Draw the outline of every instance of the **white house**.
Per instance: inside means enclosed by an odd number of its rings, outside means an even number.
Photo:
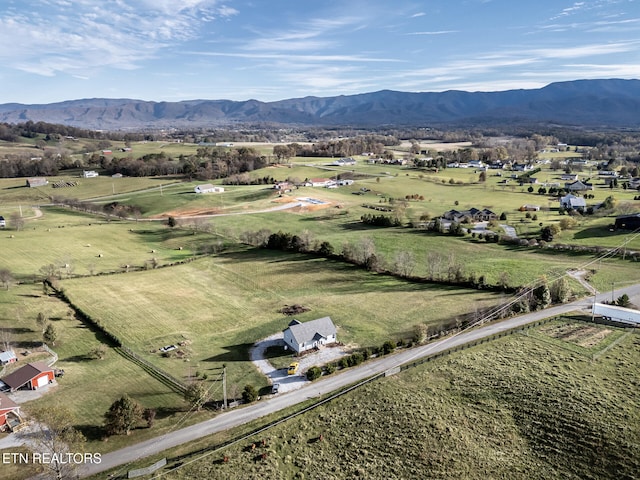
[[[98,177],[99,175],[97,172],[93,171],[83,171],[83,177],[86,178],[91,178]]]
[[[2,216],[0,216],[0,228],[5,228],[6,226],[6,221],[4,217]]]
[[[294,319],[284,331],[284,341],[287,348],[290,348],[299,354],[305,351],[320,347],[322,345],[334,343],[337,341],[337,333],[336,328],[330,317],[324,317],[304,323]]]
[[[340,186],[347,186],[352,185],[354,184],[354,180],[350,179],[344,179],[342,180],[338,180],[337,184]]]
[[[586,208],[586,201],[583,197],[579,197],[569,194],[560,199],[560,206],[566,209]]]
[[[4,365],[17,362],[17,358],[13,350],[10,350],[6,351],[0,352],[0,365]]]
[[[204,185],[199,185],[194,188],[195,193],[201,193],[199,194],[210,193],[220,193],[224,192],[224,188],[219,186],[215,186],[212,184],[202,184]]]

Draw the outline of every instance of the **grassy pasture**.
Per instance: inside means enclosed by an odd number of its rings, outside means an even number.
[[[288,421],[252,438],[195,462],[185,462],[184,466],[163,477],[177,480],[191,478],[231,479],[358,478],[533,479],[634,478],[640,467],[640,412],[635,406],[640,401],[637,388],[628,387],[640,385],[640,374],[635,366],[640,360],[640,338],[632,334],[595,361],[591,355],[603,347],[567,349],[562,340],[553,340],[542,328],[529,335],[513,335],[442,358],[365,386],[334,401]],[[252,451],[246,447],[263,438],[267,445]],[[557,325],[575,325],[570,319]],[[229,458],[225,464],[221,461],[223,454]]]
[[[115,399],[126,392],[146,407],[158,409],[157,424],[153,431],[145,429],[137,430],[133,435],[139,438],[146,438],[173,425],[185,406],[182,398],[151,377],[145,372],[109,348],[104,360],[89,360],[86,354],[103,343],[102,337],[75,319],[66,304],[54,297],[44,295],[40,284],[24,284],[0,291],[0,329],[10,332],[12,346],[22,362],[26,361],[22,354],[26,350],[33,351],[27,361],[34,361],[36,353],[42,339],[35,320],[39,312],[44,313],[57,330],[58,336],[54,348],[59,357],[55,367],[65,369],[65,376],[58,379],[58,386],[39,399],[22,405],[27,416],[31,408],[52,403],[64,405],[72,411],[77,425],[90,441],[88,448],[92,451],[102,451],[117,448],[131,440],[115,437],[107,443],[102,442],[99,428],[102,424],[103,415]]]
[[[179,377],[188,376],[190,368],[217,371],[223,363],[228,362],[231,382],[242,386],[249,381],[262,384],[266,382],[246,363],[248,347],[259,339],[280,331],[286,327],[289,319],[276,311],[286,304],[300,303],[312,310],[298,317],[303,321],[330,315],[339,327],[339,338],[343,343],[365,346],[379,345],[389,338],[410,337],[412,326],[418,323],[435,324],[478,307],[494,304],[499,298],[491,293],[409,283],[365,272],[348,265],[322,259],[269,252],[238,252],[200,260],[184,265],[166,269],[79,280],[64,280],[63,285],[69,298],[91,316],[97,319],[129,346],[161,367]],[[186,349],[190,354],[190,362],[174,358],[162,358],[156,349],[182,341],[187,341]],[[456,300],[464,295],[464,305]],[[398,305],[402,305],[402,312],[398,313]]]
[[[34,275],[41,276],[40,268],[51,263],[60,268],[64,277],[69,274],[84,275],[122,270],[125,265],[139,268],[155,257],[160,264],[172,263],[191,257],[201,241],[211,239],[203,234],[193,235],[189,231],[173,230],[159,223],[141,222],[106,221],[103,217],[94,217],[81,213],[54,208],[43,208],[43,216],[27,221],[23,230],[0,232],[3,246],[0,250],[0,265],[9,268],[17,279],[28,280]],[[181,245],[184,250],[177,250]]]

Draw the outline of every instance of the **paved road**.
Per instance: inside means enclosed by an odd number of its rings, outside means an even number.
[[[95,465],[88,465],[81,469],[81,476],[85,477],[123,465],[197,439],[241,425],[312,398],[327,394],[384,373],[399,366],[442,351],[543,319],[583,309],[590,309],[594,297],[589,297],[575,302],[546,309],[468,330],[442,340],[370,361],[358,367],[347,369],[284,395],[278,395],[243,408],[234,409],[221,414],[212,419],[109,453],[102,455],[102,463]],[[619,296],[625,293],[631,298],[640,296],[640,284],[616,290],[614,295]],[[607,300],[612,292],[608,292],[596,296],[596,301]]]

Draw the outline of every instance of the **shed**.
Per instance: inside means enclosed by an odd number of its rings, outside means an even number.
[[[10,350],[6,351],[0,352],[0,365],[4,365],[11,364],[17,362],[17,358],[13,350]]]
[[[47,185],[48,183],[47,179],[43,177],[34,177],[30,178],[26,178],[26,186],[30,188],[38,187]]]
[[[8,386],[11,391],[15,391],[21,389],[28,389],[33,390],[45,386],[54,381],[54,370],[42,362],[34,362],[26,365],[13,372],[2,379],[4,383]]]
[[[323,317],[309,322],[302,323],[294,319],[284,331],[284,341],[286,346],[299,353],[316,348],[320,346],[337,342],[337,333],[336,328],[330,317]]]

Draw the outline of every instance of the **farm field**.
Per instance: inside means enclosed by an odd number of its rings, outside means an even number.
[[[197,370],[201,372],[217,372],[226,362],[231,383],[241,387],[248,383],[267,384],[248,362],[248,349],[255,341],[283,330],[291,319],[277,312],[286,305],[299,304],[311,310],[296,317],[303,321],[330,315],[339,328],[339,340],[348,346],[375,347],[390,339],[411,339],[414,325],[418,323],[437,325],[455,316],[473,313],[477,309],[493,305],[500,301],[500,296],[486,292],[408,282],[368,272],[350,265],[315,257],[265,251],[239,251],[206,258],[175,267],[103,277],[63,280],[62,286],[73,304],[103,325],[126,345],[161,368],[179,378],[186,379]],[[177,355],[166,358],[158,351],[162,346],[185,343]],[[465,296],[464,306],[455,300],[460,296]]]
[[[183,466],[162,476],[171,479],[203,478],[222,479],[272,478],[279,479],[310,478],[358,478],[577,479],[590,478],[607,479],[634,478],[640,467],[640,412],[637,408],[640,376],[636,366],[640,359],[640,337],[636,334],[580,322],[568,318],[549,323],[525,334],[517,334],[446,356],[367,385],[249,439],[211,454],[205,450],[192,456],[180,457]],[[248,447],[257,441],[258,447],[254,452]]]
[[[24,284],[0,291],[0,328],[9,333],[11,341],[20,363],[49,359],[47,353],[40,353],[41,337],[35,320],[39,312],[43,313],[55,328],[58,334],[55,345],[51,345],[60,358],[54,367],[65,370],[65,376],[57,379],[58,384],[40,398],[25,405],[23,410],[26,415],[35,407],[53,404],[67,406],[72,412],[77,426],[88,439],[87,447],[99,452],[118,448],[132,439],[113,437],[105,444],[101,430],[103,415],[115,399],[126,393],[137,399],[147,408],[157,409],[157,422],[153,429],[138,429],[132,436],[142,439],[155,435],[173,426],[188,408],[182,397],[172,391],[108,347],[104,359],[90,359],[90,352],[104,343],[104,338],[80,322],[66,304],[55,297],[43,294],[42,284]],[[29,356],[22,355],[26,351],[31,352]]]

